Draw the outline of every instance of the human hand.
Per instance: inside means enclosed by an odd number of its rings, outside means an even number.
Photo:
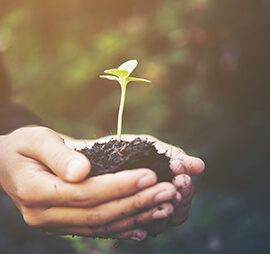
[[[175,198],[176,188],[171,183],[162,183],[156,184],[156,176],[151,170],[145,169],[129,170],[113,174],[108,174],[85,179],[90,170],[90,163],[83,155],[67,147],[63,141],[62,137],[50,129],[42,127],[25,127],[17,130],[8,135],[0,136],[0,189],[9,196],[18,208],[23,216],[26,223],[32,227],[40,229],[48,234],[58,235],[73,234],[100,237],[107,237],[127,239],[143,240],[147,235],[146,231],[139,229],[135,222],[146,224],[150,221],[168,217],[172,213],[174,208],[169,201]],[[142,209],[148,207],[147,211]]]
[[[204,163],[201,159],[187,155],[183,150],[177,147],[164,143],[153,137],[148,135],[122,135],[122,139],[125,140],[130,141],[139,136],[143,139],[155,142],[155,146],[159,153],[166,153],[167,156],[170,157],[170,167],[173,172],[175,176],[172,182],[177,190],[176,194],[172,202],[174,206],[174,212],[170,218],[166,218],[162,220],[149,222],[148,225],[144,225],[144,227],[150,235],[155,235],[162,232],[169,226],[176,226],[180,225],[188,218],[188,214],[192,199],[194,194],[195,188],[191,176],[201,173],[205,167]],[[67,140],[67,143],[71,146],[79,148],[83,148],[86,144],[90,146],[94,142],[90,140],[85,141],[79,140]],[[108,136],[95,140],[101,142],[106,142],[110,140],[113,136]]]
[[[148,233],[154,235],[163,232],[167,227],[172,226],[178,226],[185,222],[188,217],[189,210],[191,205],[192,199],[195,192],[195,187],[193,182],[191,176],[199,174],[203,172],[205,168],[204,162],[199,158],[187,155],[183,150],[179,148],[165,143],[151,136],[143,136],[143,137],[155,142],[155,146],[160,153],[165,153],[170,159],[170,167],[173,172],[175,176],[172,182],[175,187],[177,191],[174,201],[174,211],[173,215],[158,222],[151,223],[148,227]]]

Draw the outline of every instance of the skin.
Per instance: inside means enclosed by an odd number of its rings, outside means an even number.
[[[153,221],[149,220],[148,224],[143,222],[138,224],[144,227],[149,235],[156,235],[164,231],[167,227],[178,226],[184,223],[187,219],[193,196],[195,192],[195,187],[193,182],[191,176],[200,174],[205,170],[205,163],[199,158],[187,155],[182,149],[163,142],[150,135],[122,135],[122,140],[130,141],[139,136],[143,139],[155,142],[155,146],[159,153],[165,153],[170,159],[170,167],[175,175],[172,183],[176,190],[176,194],[170,201],[168,204],[173,206],[169,208],[174,211],[165,218]],[[62,135],[65,140],[65,143],[70,147],[79,149],[85,147],[85,145],[92,146],[94,142],[106,142],[117,136],[109,136],[103,137],[97,140],[76,140]],[[163,193],[160,195],[167,195]],[[78,231],[82,230],[81,227]]]
[[[171,146],[159,141],[155,141],[159,151],[166,149],[171,152],[171,167],[176,176],[172,183],[156,183],[157,178],[154,172],[148,169],[127,170],[119,173],[86,178],[91,169],[89,161],[81,154],[75,151],[74,148],[85,147],[85,141],[73,139],[55,132],[50,129],[43,127],[30,126],[18,129],[9,134],[0,136],[0,190],[9,196],[20,211],[26,223],[33,228],[37,228],[50,235],[66,235],[71,234],[96,237],[140,240],[144,240],[149,233],[158,234],[167,227],[181,224],[187,217],[189,207],[192,199],[194,186],[190,177],[184,173],[197,174],[203,171],[204,165],[200,159],[185,155],[181,149]],[[133,135],[128,135],[125,139],[132,139]],[[87,140],[89,146],[95,140]],[[141,136],[144,138],[155,139],[149,136]],[[146,211],[143,207],[150,208]],[[144,225],[146,229],[140,229]]]

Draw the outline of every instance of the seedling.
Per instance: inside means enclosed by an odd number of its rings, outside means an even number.
[[[117,69],[113,69],[105,70],[104,73],[109,74],[113,74],[111,75],[100,75],[100,78],[106,78],[106,79],[118,81],[121,87],[121,96],[119,109],[118,113],[117,134],[118,140],[121,141],[122,123],[122,121],[124,106],[126,94],[126,88],[128,83],[132,81],[138,81],[151,83],[151,81],[146,79],[131,77],[130,76],[130,75],[134,69],[135,69],[138,64],[137,60],[130,60],[120,65]]]

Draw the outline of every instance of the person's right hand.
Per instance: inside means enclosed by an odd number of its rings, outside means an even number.
[[[150,221],[167,217],[173,213],[173,207],[170,202],[176,195],[176,188],[171,183],[161,183],[155,184],[157,180],[155,173],[147,169],[140,169],[123,171],[115,174],[108,174],[85,179],[90,170],[90,163],[83,155],[67,147],[60,135],[47,128],[41,127],[25,127],[17,130],[7,135],[0,136],[0,187],[12,200],[20,211],[26,223],[32,227],[40,229],[48,234],[59,235],[71,234],[98,237],[110,237],[114,238],[142,240],[146,238],[147,232],[137,227]]]

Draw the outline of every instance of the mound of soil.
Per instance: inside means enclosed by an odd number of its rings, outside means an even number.
[[[147,168],[155,171],[158,177],[158,182],[167,181],[171,182],[174,175],[170,169],[169,164],[169,158],[164,154],[159,154],[156,149],[153,142],[137,138],[132,141],[119,141],[115,139],[111,139],[109,142],[103,143],[96,143],[90,148],[86,147],[78,151],[82,153],[90,160],[91,164],[91,171],[88,177],[109,173],[113,173],[124,170],[128,169]]]

